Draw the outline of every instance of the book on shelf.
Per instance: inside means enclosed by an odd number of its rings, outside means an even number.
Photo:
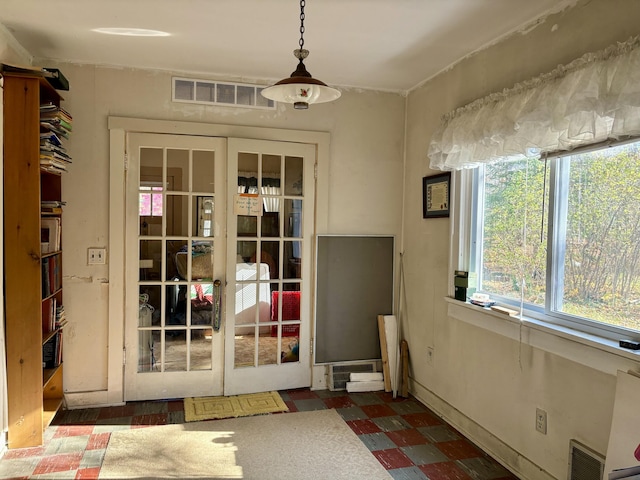
[[[45,120],[41,120],[40,123],[41,128],[48,130],[54,133],[59,137],[64,137],[62,138],[69,139],[69,132],[63,128],[57,125],[50,121]]]
[[[66,172],[68,170],[64,169],[61,169],[55,166],[51,165],[41,165],[41,171],[47,172],[52,174],[61,175],[61,174]]]
[[[58,367],[62,361],[62,336],[61,331],[57,331],[42,347],[42,360],[43,368],[49,369]]]
[[[61,214],[63,208],[67,203],[63,201],[41,201],[41,214]]]
[[[46,140],[43,142],[41,142],[40,148],[40,152],[41,156],[50,156],[54,158],[58,158],[64,161],[71,163],[72,159],[71,158],[63,147],[59,147],[53,144],[50,141]]]
[[[41,278],[42,288],[42,297],[43,299],[47,297],[51,294],[50,285],[49,258],[43,258],[41,267],[42,271]]]
[[[57,159],[53,158],[44,158],[40,157],[40,169],[48,172],[55,173],[64,173],[67,171],[67,167],[66,163]]]
[[[40,137],[41,145],[43,141],[48,142],[55,146],[62,147],[62,142],[60,138],[53,132],[47,131],[48,132],[44,132],[40,133]]]
[[[42,110],[40,117],[41,125],[46,123],[46,126],[52,126],[56,129],[63,131],[63,133],[70,133],[72,130],[72,120],[70,116],[63,114],[59,109],[56,111],[43,113]]]
[[[59,251],[61,242],[61,219],[57,217],[41,217],[41,254],[47,254]]]
[[[62,107],[51,102],[43,104],[40,105],[40,116],[41,120],[48,120],[56,122],[62,122],[67,130],[72,130],[71,126],[73,119],[71,114]]]
[[[60,305],[57,305],[55,311],[55,315],[54,328],[56,329],[61,328],[65,326],[67,322],[65,313],[64,306]]]
[[[40,125],[41,129],[40,138],[40,166],[42,170],[52,173],[60,174],[67,171],[67,165],[72,162],[71,157],[66,150],[61,139],[68,139],[69,135],[72,130],[72,117],[66,110],[52,103],[49,103],[40,105]]]
[[[44,158],[41,156],[40,161],[40,166],[41,170],[47,171],[53,173],[65,173],[67,170],[67,162],[59,160],[60,159],[52,158],[48,157]]]
[[[46,150],[40,149],[40,164],[47,160],[53,160],[60,163],[66,167],[66,164],[73,162],[66,152],[53,150]]]
[[[63,331],[59,330],[56,335],[58,337],[58,341],[56,347],[56,366],[59,366],[62,362],[62,349],[63,337],[62,332]]]
[[[57,128],[60,128],[67,132],[72,132],[72,125],[70,117],[64,115],[59,111],[55,112],[45,113],[41,113],[40,118],[41,122],[53,125]]]
[[[53,256],[43,258],[41,267],[42,271],[41,279],[42,281],[42,299],[46,298],[52,295],[62,288],[61,261],[60,255],[55,255]]]
[[[56,326],[57,308],[57,299],[54,297],[46,299],[42,301],[42,330],[43,334],[47,334],[55,330]]]
[[[72,122],[72,115],[62,107],[52,102],[40,104],[40,114],[50,117],[54,117],[58,116],[64,119],[70,123]]]

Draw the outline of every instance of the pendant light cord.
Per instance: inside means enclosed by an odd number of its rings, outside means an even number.
[[[304,23],[305,17],[304,9],[306,4],[306,0],[301,0],[300,3],[300,38],[299,42],[300,50],[303,50],[304,44],[304,40],[303,36],[305,31]]]

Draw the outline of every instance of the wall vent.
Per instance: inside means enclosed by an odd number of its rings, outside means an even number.
[[[335,391],[346,390],[346,384],[350,379],[350,373],[372,372],[376,372],[376,361],[371,362],[340,364],[329,364],[329,391]]]
[[[266,86],[258,85],[228,82],[210,81],[198,79],[193,79],[174,77],[172,79],[172,101],[177,102],[197,104],[232,106],[248,108],[269,109],[275,110],[275,102],[262,96],[261,92]]]
[[[602,480],[604,475],[605,459],[603,456],[574,440],[570,440],[569,471],[569,480]]]

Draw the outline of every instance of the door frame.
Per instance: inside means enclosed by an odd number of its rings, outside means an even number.
[[[67,394],[69,404],[81,406],[94,405],[116,405],[124,402],[124,367],[123,369],[125,290],[124,273],[125,249],[124,227],[125,195],[126,134],[130,132],[145,133],[157,133],[241,138],[315,144],[317,157],[315,212],[315,234],[328,234],[330,142],[330,134],[325,132],[193,122],[148,119],[110,116],[108,120],[110,151],[110,200],[109,223],[109,279],[107,284],[109,292],[109,312],[108,337],[109,345],[115,347],[108,350],[108,367],[107,390],[95,392]],[[324,378],[324,366],[311,365],[312,385],[315,377]],[[314,337],[315,320],[311,317],[311,332]],[[311,271],[312,282],[315,277],[315,272]],[[315,292],[315,284],[310,292]]]

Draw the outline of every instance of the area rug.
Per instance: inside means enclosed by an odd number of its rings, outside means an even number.
[[[122,479],[165,479],[170,478],[193,479],[296,480],[392,480],[390,475],[334,409],[259,416],[122,430],[112,433],[105,454],[99,477],[103,480]]]
[[[188,422],[258,415],[277,412],[285,412],[289,410],[277,391],[266,392],[225,397],[189,397],[184,399],[185,421]]]

